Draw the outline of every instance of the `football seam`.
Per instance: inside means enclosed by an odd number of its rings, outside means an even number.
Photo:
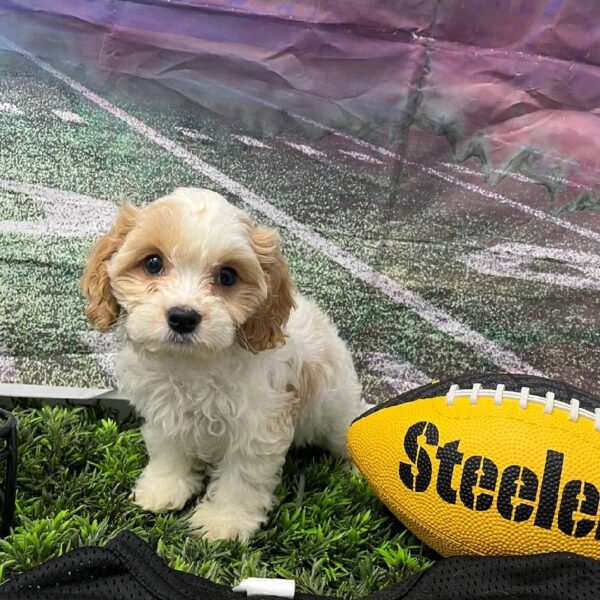
[[[520,383],[524,386],[531,386],[535,393],[543,395],[549,389],[553,389],[563,402],[566,398],[578,398],[582,406],[591,411],[600,406],[600,398],[593,396],[584,390],[573,386],[561,381],[541,377],[519,374],[485,372],[487,373],[471,374],[441,381],[437,380],[415,389],[405,392],[386,401],[375,405],[354,419],[353,423],[387,408],[405,404],[421,399],[427,399],[446,395],[451,385],[455,383],[470,386],[479,381],[484,381],[489,385],[493,382],[494,386],[498,381],[506,383],[510,389],[518,389]]]
[[[484,389],[481,384],[476,383],[470,388],[460,389],[457,384],[452,384],[446,396],[446,406],[454,406],[456,399],[468,397],[472,405],[476,405],[481,396],[493,397],[495,406],[500,406],[506,399],[518,400],[520,408],[524,410],[531,404],[544,406],[544,414],[551,415],[557,409],[569,413],[569,420],[575,422],[582,417],[593,421],[595,430],[600,432],[600,408],[596,408],[594,412],[581,408],[579,399],[573,398],[568,403],[555,399],[555,392],[548,391],[544,397],[531,394],[529,387],[522,387],[519,392],[507,391],[504,384],[498,384],[495,389]]]

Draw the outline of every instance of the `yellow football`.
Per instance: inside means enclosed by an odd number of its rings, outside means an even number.
[[[348,447],[354,462],[380,498],[405,526],[441,555],[506,555],[566,551],[600,559],[600,401],[583,391],[560,382],[532,376],[485,374],[424,386],[375,407],[354,421],[348,432]]]

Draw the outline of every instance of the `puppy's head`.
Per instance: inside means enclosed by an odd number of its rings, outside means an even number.
[[[253,352],[273,348],[284,342],[283,328],[294,305],[293,285],[280,249],[278,235],[272,230],[255,226],[245,214],[231,205],[219,194],[206,190],[183,188],[142,208],[126,205],[120,211],[111,229],[93,248],[81,280],[81,287],[89,302],[86,315],[101,331],[109,328],[121,318],[128,338],[149,350],[200,352],[221,351],[237,342]]]

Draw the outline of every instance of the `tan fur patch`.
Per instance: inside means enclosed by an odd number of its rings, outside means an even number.
[[[251,351],[258,352],[277,347],[285,342],[285,336],[283,330],[291,311],[295,307],[294,294],[294,286],[284,258],[281,252],[278,233],[268,228],[254,226],[248,222],[251,243],[266,277],[268,289],[267,299],[263,305],[242,327],[242,340]]]
[[[119,306],[113,294],[108,274],[107,264],[110,259],[118,250],[137,221],[138,210],[132,204],[126,204],[121,208],[115,222],[107,234],[100,239],[93,248],[89,257],[80,282],[81,289],[89,302],[86,312],[88,319],[102,331],[107,330],[116,322],[119,314]]]

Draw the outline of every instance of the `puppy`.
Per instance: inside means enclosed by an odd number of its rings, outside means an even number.
[[[296,292],[274,230],[254,225],[247,215],[213,191],[184,187],[142,208],[124,205],[111,229],[93,248],[80,283],[89,303],[85,314],[102,331],[117,324],[123,341],[116,368],[121,386],[146,424],[141,428],[150,460],[133,488],[134,502],[144,509],[155,512],[181,509],[191,497],[202,492],[206,477],[211,480],[189,523],[194,532],[212,539],[248,539],[264,522],[275,501],[274,494],[289,445],[319,445],[339,457],[346,457],[345,436],[350,422],[366,408],[350,353],[328,317],[313,303]]]

